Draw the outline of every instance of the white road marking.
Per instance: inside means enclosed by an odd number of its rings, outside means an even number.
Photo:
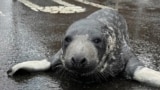
[[[74,5],[61,0],[51,0],[59,4],[66,6],[76,6]]]
[[[82,3],[93,6],[93,7],[102,8],[106,8],[113,9],[113,8],[105,6],[105,5],[98,4],[96,3],[90,2],[86,0],[75,0],[77,1],[81,3]]]
[[[85,12],[86,9],[79,6],[76,6],[72,4],[65,2],[61,0],[51,0],[59,4],[64,5],[62,6],[47,6],[43,7],[33,3],[28,0],[17,0],[22,3],[26,6],[33,10],[38,12],[38,11],[51,13],[55,14],[56,13],[62,13],[66,14],[73,13],[78,13]]]
[[[0,16],[5,16],[5,15],[1,10],[0,12]]]
[[[27,0],[17,0],[22,3],[26,6],[35,11],[39,11],[40,10],[44,8],[31,2]]]
[[[52,1],[57,3],[61,5],[62,6],[40,6],[36,4],[31,2],[32,1],[26,0],[17,0],[22,3],[26,6],[35,11],[38,12],[38,11],[45,12],[53,14],[60,13],[66,14],[75,13],[79,13],[87,11],[85,10],[87,9],[80,6],[77,6],[73,4],[71,4],[62,0],[52,0]],[[106,8],[113,9],[113,8],[105,6],[106,5],[101,5],[96,3],[90,2],[86,0],[75,0],[78,2],[93,6],[93,7],[102,8]]]

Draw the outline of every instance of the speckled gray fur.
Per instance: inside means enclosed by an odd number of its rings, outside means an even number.
[[[100,54],[99,61],[96,67],[95,73],[100,73],[105,77],[106,75],[106,78],[110,76],[112,77],[116,77],[118,75],[123,73],[127,78],[132,78],[134,72],[138,65],[139,66],[143,66],[143,65],[134,55],[131,50],[129,46],[129,40],[127,30],[127,24],[125,20],[117,11],[109,9],[103,9],[93,13],[87,17],[78,21],[73,23],[68,29],[65,36],[69,36],[84,35],[86,34],[91,35],[99,32],[100,31],[102,36],[103,36],[104,41],[103,50],[98,50],[96,51]],[[62,55],[62,57],[65,55],[66,48],[64,50],[62,46],[62,51],[64,51]],[[62,63],[64,62],[63,59],[62,59]],[[94,73],[93,71],[91,75]]]

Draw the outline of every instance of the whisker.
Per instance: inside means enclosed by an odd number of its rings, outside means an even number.
[[[98,72],[96,73],[98,82],[102,83],[101,82],[101,76]]]
[[[96,82],[100,82],[99,77],[100,76],[96,73],[94,74],[95,78],[94,78]]]
[[[107,81],[107,77],[106,76],[107,74],[106,73],[102,73],[98,72],[99,76],[100,74],[101,80],[101,81],[104,80],[102,81]]]

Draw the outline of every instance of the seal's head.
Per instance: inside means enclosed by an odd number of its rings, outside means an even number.
[[[102,59],[106,51],[106,35],[104,35],[103,31],[104,28],[101,23],[95,20],[88,19],[85,19],[78,21],[72,24],[68,29],[65,36],[63,41],[62,44],[63,44],[62,48],[63,52],[62,59],[62,63],[63,65],[68,71],[80,74],[88,74],[95,71],[96,70],[99,63]]]

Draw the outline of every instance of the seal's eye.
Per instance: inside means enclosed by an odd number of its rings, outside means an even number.
[[[95,44],[97,44],[101,42],[102,40],[100,38],[96,38],[92,40]]]
[[[66,37],[65,37],[64,41],[68,43],[72,41],[72,38],[68,36]]]

